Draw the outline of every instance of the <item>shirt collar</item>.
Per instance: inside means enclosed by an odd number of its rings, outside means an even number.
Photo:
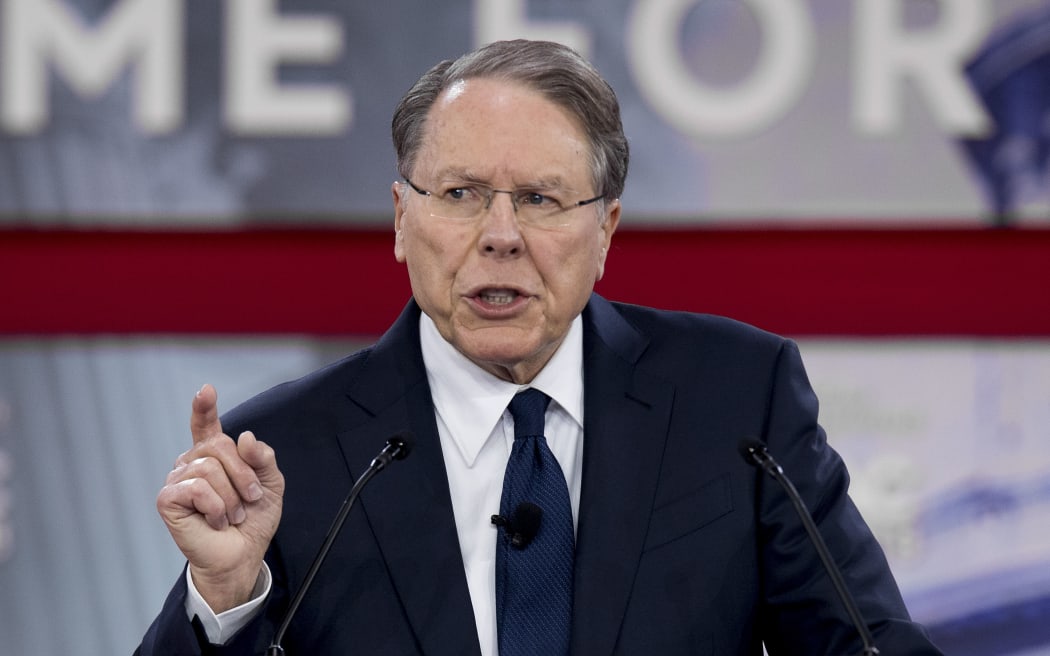
[[[500,379],[473,363],[442,337],[431,319],[423,312],[420,319],[421,349],[436,413],[444,423],[467,465],[471,467],[515,393],[530,386],[545,393],[582,428],[583,418],[582,319],[577,315],[560,347],[529,385],[519,385]]]

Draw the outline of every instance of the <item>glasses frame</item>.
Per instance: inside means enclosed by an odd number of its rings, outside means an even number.
[[[484,212],[489,210],[497,193],[505,193],[510,196],[515,215],[517,215],[519,208],[516,196],[521,190],[502,190],[479,183],[473,183],[465,186],[471,186],[481,189],[486,189],[490,192],[487,196],[485,204],[480,213],[473,217],[463,217],[463,219],[471,219],[480,217]],[[591,198],[579,201],[553,212],[552,215],[559,215],[604,199],[605,194],[603,193]],[[418,186],[405,176],[404,181],[417,193],[428,198],[434,197],[432,192]],[[450,217],[438,217],[453,220],[457,220]]]

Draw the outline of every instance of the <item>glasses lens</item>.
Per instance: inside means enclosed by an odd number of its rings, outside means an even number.
[[[453,220],[469,220],[478,219],[496,201],[495,196],[499,194],[509,195],[519,222],[542,228],[557,228],[571,224],[574,205],[566,206],[558,198],[558,193],[542,193],[524,190],[506,191],[476,185],[446,188],[430,192],[421,198],[426,204],[428,213],[435,217]]]
[[[565,205],[559,198],[565,195],[555,190],[545,193],[529,191],[520,192],[516,194],[516,205],[519,217],[521,221],[540,227],[561,227],[569,224],[572,219],[572,213],[568,211],[574,207]]]
[[[487,203],[486,196],[481,190],[469,187],[461,187],[433,193],[427,197],[431,214],[438,217],[458,220],[475,218],[480,215]]]

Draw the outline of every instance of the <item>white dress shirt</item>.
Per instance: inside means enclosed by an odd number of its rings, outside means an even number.
[[[513,420],[506,406],[517,392],[532,386],[552,398],[545,416],[545,438],[561,466],[568,486],[574,526],[578,524],[582,471],[583,431],[583,364],[582,319],[577,316],[561,346],[532,382],[524,386],[504,381],[478,367],[442,338],[432,320],[423,313],[420,320],[421,347],[433,402],[468,587],[474,611],[482,656],[498,656],[498,646],[495,607],[495,557],[497,528],[491,524],[491,516],[499,512],[504,474],[514,440]],[[217,615],[211,611],[195,589],[187,569],[188,593],[186,607],[188,617],[199,616],[211,642],[223,643],[250,620],[270,592],[270,573],[265,564],[255,589],[259,595],[246,604]]]
[[[495,607],[495,559],[497,528],[491,524],[491,515],[499,513],[504,474],[514,440],[513,420],[506,406],[517,392],[529,386],[538,389],[553,399],[545,415],[545,437],[565,475],[572,507],[574,528],[577,524],[582,474],[583,418],[582,321],[578,316],[558,351],[529,385],[522,386],[502,380],[476,366],[441,337],[433,322],[422,314],[420,330],[423,356],[434,405],[461,550],[483,656],[496,656],[498,649]]]

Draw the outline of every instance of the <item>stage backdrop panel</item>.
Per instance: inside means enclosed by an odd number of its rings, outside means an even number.
[[[732,220],[1023,223],[1050,221],[1050,185],[1046,161],[1050,11],[1046,0],[472,0],[356,2],[249,0],[0,0],[0,221],[75,224],[225,224],[279,220],[373,223],[389,220],[391,182],[396,179],[388,122],[397,99],[428,66],[494,39],[524,36],[565,42],[589,56],[618,92],[634,157],[624,201],[631,216],[643,222],[690,224]]]
[[[360,346],[354,342],[301,339],[100,338],[22,339],[0,342],[0,635],[4,635],[4,653],[58,656],[73,653],[104,656],[131,652],[180,572],[183,562],[157,515],[153,500],[175,457],[189,446],[188,409],[194,392],[206,381],[217,385],[222,410],[275,383],[299,376]],[[842,453],[853,474],[852,493],[885,548],[915,618],[927,623],[948,654],[961,656],[1050,654],[1050,440],[1050,344],[1049,340],[809,339],[800,342],[832,444]]]

